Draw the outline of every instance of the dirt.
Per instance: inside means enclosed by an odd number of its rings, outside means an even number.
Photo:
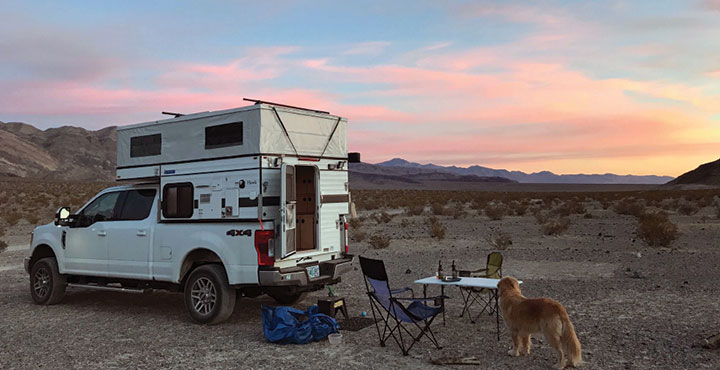
[[[720,293],[720,254],[716,242],[720,237],[720,221],[709,206],[692,216],[670,215],[682,233],[669,249],[649,248],[635,236],[635,217],[618,215],[610,210],[588,207],[593,219],[573,214],[569,231],[559,236],[544,236],[533,216],[512,216],[495,222],[473,213],[458,219],[447,216],[437,216],[447,229],[445,240],[430,239],[423,216],[396,215],[388,224],[367,220],[359,227],[369,235],[383,234],[392,240],[388,249],[370,250],[366,241],[351,243],[353,253],[384,260],[394,287],[413,286],[415,295],[422,295],[422,287],[413,284],[414,280],[434,274],[439,259],[448,269],[453,259],[463,269],[484,267],[486,255],[492,251],[484,236],[493,231],[502,231],[512,236],[512,245],[504,251],[503,273],[523,280],[522,290],[527,297],[554,297],[566,307],[582,344],[585,369],[617,369],[720,368],[720,352],[692,346],[720,331],[720,305],[716,296]],[[432,357],[472,356],[483,360],[479,368],[504,369],[549,369],[555,362],[554,354],[542,338],[533,338],[533,353],[528,357],[509,357],[510,340],[501,322],[501,341],[496,340],[495,317],[484,315],[472,325],[466,317],[458,318],[462,308],[459,291],[449,289],[445,324],[439,319],[432,327],[444,349],[438,350],[424,339],[404,357],[393,342],[381,348],[374,325],[357,331],[343,331],[343,345],[333,346],[326,341],[303,345],[273,345],[264,340],[260,315],[260,304],[274,304],[270,297],[238,298],[235,311],[228,323],[210,327],[192,324],[186,314],[181,294],[157,291],[140,295],[70,289],[61,305],[35,306],[30,297],[27,276],[21,266],[29,225],[20,224],[6,233],[11,248],[0,254],[0,368],[315,368],[430,368]],[[334,291],[345,298],[351,317],[359,317],[363,311],[372,316],[358,265],[355,270],[346,275]],[[309,295],[295,306],[305,308],[327,292],[322,291]],[[429,287],[428,294],[440,293]]]

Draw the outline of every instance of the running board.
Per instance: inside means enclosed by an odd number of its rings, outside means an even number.
[[[152,289],[127,288],[117,287],[113,287],[97,285],[79,284],[72,283],[68,283],[67,286],[74,288],[81,288],[98,290],[107,291],[111,291],[129,293],[134,293],[139,294],[147,292]]]

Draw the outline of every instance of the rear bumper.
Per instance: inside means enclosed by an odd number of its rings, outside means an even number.
[[[316,264],[310,264],[284,269],[270,269],[258,271],[259,284],[266,287],[285,286],[308,287],[319,285],[333,284],[339,282],[341,275],[352,270],[352,261],[354,256],[346,254],[343,258],[320,262],[319,264],[320,272],[320,276],[312,279],[309,276],[306,268]]]

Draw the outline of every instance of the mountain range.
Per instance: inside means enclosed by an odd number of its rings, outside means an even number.
[[[557,174],[547,171],[528,173],[517,171],[510,171],[503,169],[494,169],[476,165],[468,167],[446,166],[441,166],[433,164],[421,164],[412,162],[399,158],[395,158],[388,161],[378,163],[372,166],[388,169],[387,173],[402,174],[412,174],[434,172],[450,173],[461,176],[475,176],[489,178],[503,178],[522,183],[579,184],[663,184],[674,179],[668,176],[642,175],[591,174]],[[365,164],[365,166],[350,167],[360,172],[377,173],[385,172],[370,167]]]

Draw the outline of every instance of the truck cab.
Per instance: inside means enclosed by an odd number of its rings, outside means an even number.
[[[60,302],[67,287],[132,292],[160,289],[184,292],[187,311],[195,322],[210,324],[220,323],[231,316],[237,293],[252,297],[267,293],[283,305],[293,303],[305,292],[340,282],[342,274],[350,270],[353,256],[349,254],[347,227],[350,197],[348,186],[345,128],[346,120],[326,113],[260,102],[252,106],[223,111],[201,113],[118,128],[118,180],[122,185],[103,190],[75,212],[63,206],[59,209],[53,223],[36,228],[25,265],[31,281],[31,295],[37,304],[52,304]]]

